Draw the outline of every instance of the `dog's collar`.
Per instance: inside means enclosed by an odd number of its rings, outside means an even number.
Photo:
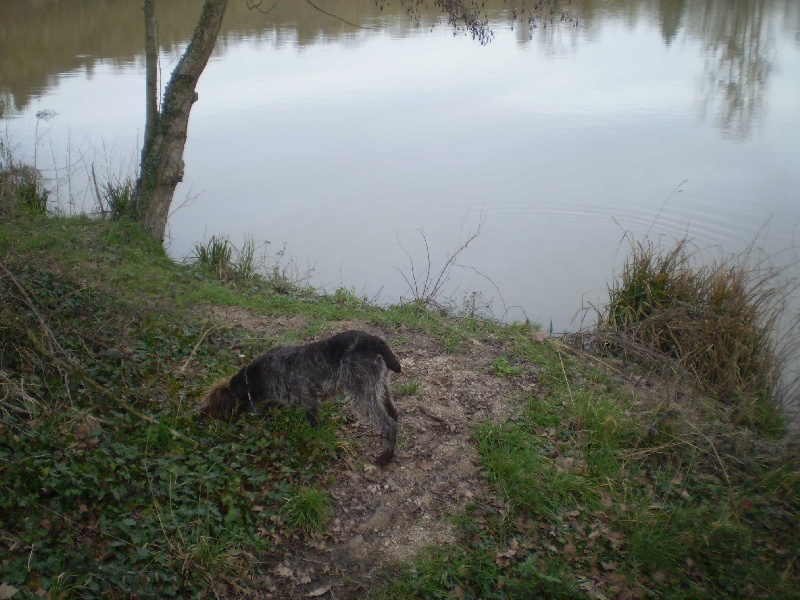
[[[254,409],[255,407],[253,402],[247,374],[248,373],[249,363],[245,368],[244,372],[246,385],[248,398],[250,409]]]

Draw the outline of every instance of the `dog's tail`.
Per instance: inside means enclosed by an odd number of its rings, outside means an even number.
[[[387,368],[397,373],[401,373],[401,365],[385,341],[379,337],[371,335],[362,342],[369,350],[374,352],[383,358]]]

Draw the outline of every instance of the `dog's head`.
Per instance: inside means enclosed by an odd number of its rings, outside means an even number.
[[[204,405],[199,412],[202,417],[230,420],[236,421],[242,413],[246,411],[246,405],[233,390],[229,380],[222,380],[215,383],[209,391],[204,397]]]

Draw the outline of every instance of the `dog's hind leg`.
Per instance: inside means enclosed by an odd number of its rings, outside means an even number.
[[[397,427],[396,422],[392,422],[390,426],[383,431],[383,436],[387,442],[386,446],[383,452],[375,458],[374,463],[379,466],[385,466],[393,459],[396,443]]]
[[[387,412],[396,423],[399,419],[398,414],[396,409],[392,402],[390,393],[388,383],[384,382],[383,389],[383,403],[384,407]]]
[[[299,404],[304,408],[307,421],[314,427],[318,427],[320,422],[319,413],[319,402],[313,393],[305,393],[299,399]]]
[[[389,390],[387,383],[387,370],[382,358],[357,361],[342,365],[342,383],[350,398],[351,405],[354,411],[362,422],[367,423],[379,430],[386,443],[384,451],[375,458],[375,463],[382,466],[388,464],[393,458],[396,444],[397,432],[397,411],[391,402]]]

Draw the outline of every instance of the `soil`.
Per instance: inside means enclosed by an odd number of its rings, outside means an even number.
[[[540,392],[534,365],[519,365],[521,375],[512,378],[496,376],[489,365],[501,352],[487,340],[472,339],[465,354],[447,354],[435,339],[408,328],[390,332],[359,322],[337,322],[319,337],[350,329],[360,329],[384,337],[401,363],[403,373],[393,376],[394,402],[400,415],[398,445],[394,460],[385,468],[375,467],[368,458],[378,454],[384,442],[377,434],[350,418],[340,434],[356,441],[347,457],[331,467],[335,482],[330,490],[334,515],[328,529],[322,534],[286,537],[270,533],[273,552],[260,558],[264,565],[253,576],[255,590],[216,590],[225,596],[292,598],[310,597],[331,598],[364,597],[380,572],[412,557],[427,545],[455,541],[456,530],[449,517],[460,514],[468,503],[484,504],[494,502],[484,483],[472,433],[478,422],[511,420],[522,407],[521,396]],[[215,319],[240,324],[270,338],[301,327],[303,319],[295,318],[269,321],[242,309],[213,310]],[[415,391],[403,396],[396,392],[411,387]]]

